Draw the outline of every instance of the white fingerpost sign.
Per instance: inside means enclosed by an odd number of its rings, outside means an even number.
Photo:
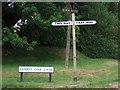
[[[34,72],[47,73],[53,73],[54,72],[54,68],[52,67],[40,67],[28,66],[19,66],[19,72]]]
[[[96,21],[94,20],[90,20],[88,21],[75,21],[75,25],[92,25],[96,24]]]
[[[52,26],[64,26],[73,25],[73,22],[71,21],[62,21],[60,22],[52,22]],[[96,24],[96,21],[94,20],[90,20],[88,21],[75,21],[75,25],[92,25]]]
[[[65,26],[72,25],[72,22],[70,21],[64,21],[62,22],[52,22],[52,26]]]
[[[52,74],[54,71],[54,67],[49,66],[51,67],[45,67],[31,66],[19,66],[20,80],[21,81],[23,81],[23,73],[49,73],[49,82],[53,81],[52,80]]]

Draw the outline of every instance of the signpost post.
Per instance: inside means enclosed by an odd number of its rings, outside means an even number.
[[[74,70],[74,79],[73,77],[74,81],[77,81],[77,71],[76,58],[76,42],[75,29],[75,13],[72,13],[72,23],[73,21],[72,30],[73,42],[73,58]]]
[[[70,51],[70,44],[71,30],[71,26],[69,24],[67,30],[66,43],[66,53],[65,57],[66,55],[65,62],[65,68],[68,68],[69,61]],[[67,12],[69,14],[68,19],[69,22],[71,19],[71,10],[72,8],[70,3],[66,3],[65,1],[64,5],[65,3],[65,7],[61,10],[64,12]]]
[[[67,30],[67,35],[66,40],[67,38],[66,43],[66,56],[65,63],[65,67],[68,68],[69,60],[69,58],[70,54],[69,56],[70,52],[70,38],[71,30],[71,26],[69,24]],[[68,21],[70,21],[71,15],[68,17]]]

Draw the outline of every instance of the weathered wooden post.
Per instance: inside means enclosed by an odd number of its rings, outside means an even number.
[[[77,70],[76,57],[76,42],[75,29],[75,13],[73,11],[72,16],[72,23],[73,21],[72,30],[73,42],[73,59],[74,71],[74,76],[73,80],[76,81],[77,81]]]
[[[71,31],[71,27],[72,26],[68,25],[67,34],[66,47],[66,56],[65,63],[65,67],[68,68],[69,62],[70,50],[70,37]],[[68,17],[68,21],[70,21],[70,19],[71,15],[69,16]]]
[[[68,25],[67,31],[66,44],[66,53],[65,57],[66,55],[65,62],[65,67],[68,68],[69,62],[69,58],[70,54],[69,56],[70,52],[70,39],[71,29],[71,25]],[[65,3],[65,6],[62,10],[62,11],[67,12],[68,12],[69,16],[68,17],[68,21],[71,21],[71,7],[70,3]]]
[[[77,68],[76,55],[76,39],[75,26],[75,13],[77,13],[78,12],[76,8],[76,4],[75,6],[76,3],[74,2],[71,3],[72,11],[72,29],[73,43],[73,61],[74,71],[74,75],[73,80],[76,81],[77,81]]]

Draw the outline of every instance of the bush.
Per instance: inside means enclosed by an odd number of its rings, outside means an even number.
[[[78,48],[81,52],[90,57],[95,58],[101,58],[99,57],[106,58],[116,58],[117,60],[118,56],[118,46],[116,42],[115,41],[115,40],[110,39],[101,37],[94,35],[89,36],[85,37],[85,36],[81,38],[79,43],[78,44]]]

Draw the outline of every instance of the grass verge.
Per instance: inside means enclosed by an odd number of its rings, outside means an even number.
[[[53,48],[47,47],[43,47],[41,48],[37,48],[33,51],[30,52],[21,50],[17,51],[15,51],[12,55],[8,56],[3,56],[2,73],[2,87],[5,88],[118,88],[118,60],[108,59],[92,59],[85,56],[77,52],[77,82],[74,82],[73,79],[73,66],[72,55],[70,56],[69,67],[67,70],[64,66],[65,58],[64,60],[65,54],[65,49],[61,48],[51,47]],[[47,66],[51,65],[55,68],[55,72],[54,72],[52,81],[50,84],[48,81],[48,74],[38,73],[24,73],[24,81],[22,82],[20,82],[19,78],[18,67],[21,63],[22,64],[30,66],[30,65],[37,66]]]

